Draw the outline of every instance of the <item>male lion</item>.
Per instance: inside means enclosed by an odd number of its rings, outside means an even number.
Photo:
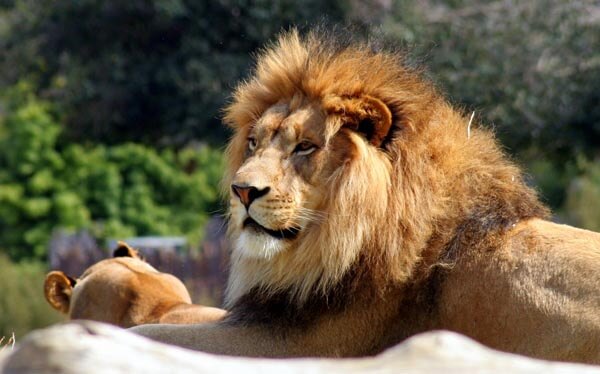
[[[191,304],[189,293],[181,281],[172,275],[159,272],[140,257],[137,251],[121,241],[112,258],[101,261],[88,268],[77,281],[60,271],[52,271],[46,275],[44,287],[45,297],[52,307],[65,314],[71,319],[87,319],[110,323],[122,327],[127,327],[150,323],[193,323],[217,321],[224,317],[225,311],[220,309]]]
[[[259,56],[253,77],[239,85],[225,113],[225,121],[235,132],[228,148],[228,169],[224,180],[230,191],[230,233],[234,246],[226,304],[231,313],[221,322],[190,327],[159,325],[141,326],[134,330],[154,339],[194,349],[223,354],[280,357],[303,356],[358,356],[375,354],[419,332],[436,329],[455,330],[497,349],[547,359],[600,363],[600,234],[546,221],[549,213],[524,181],[520,170],[507,159],[491,132],[477,127],[467,132],[468,120],[413,70],[403,63],[401,54],[376,50],[372,45],[341,40],[316,31],[303,37],[291,30]]]

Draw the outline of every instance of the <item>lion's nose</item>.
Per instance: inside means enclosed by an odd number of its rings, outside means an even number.
[[[253,186],[243,186],[232,184],[232,189],[234,193],[240,200],[243,205],[247,208],[251,205],[254,200],[263,196],[267,194],[271,189],[268,187],[261,189],[259,189]]]

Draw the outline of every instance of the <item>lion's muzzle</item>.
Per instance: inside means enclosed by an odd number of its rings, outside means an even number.
[[[270,191],[270,187],[266,187],[261,189],[259,189],[253,186],[245,186],[233,184],[231,187],[234,194],[239,198],[240,202],[244,205],[247,210],[254,200],[266,195]]]
[[[272,230],[265,227],[256,222],[255,220],[249,217],[244,220],[243,227],[246,228],[251,228],[260,232],[264,232],[277,239],[295,239],[299,233],[301,229],[298,227],[291,227],[283,229],[276,230]]]

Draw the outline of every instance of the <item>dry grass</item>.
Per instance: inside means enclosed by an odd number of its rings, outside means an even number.
[[[14,332],[8,340],[5,344],[4,341],[6,337],[4,336],[0,338],[0,354],[2,351],[3,353],[5,349],[10,346],[10,350],[13,350],[16,341]]]

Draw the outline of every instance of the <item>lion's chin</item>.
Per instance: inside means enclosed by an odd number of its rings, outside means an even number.
[[[243,230],[235,242],[234,249],[238,255],[251,258],[264,259],[268,260],[272,258],[278,253],[285,249],[287,245],[286,241],[275,238],[265,233],[258,232],[254,230]]]

